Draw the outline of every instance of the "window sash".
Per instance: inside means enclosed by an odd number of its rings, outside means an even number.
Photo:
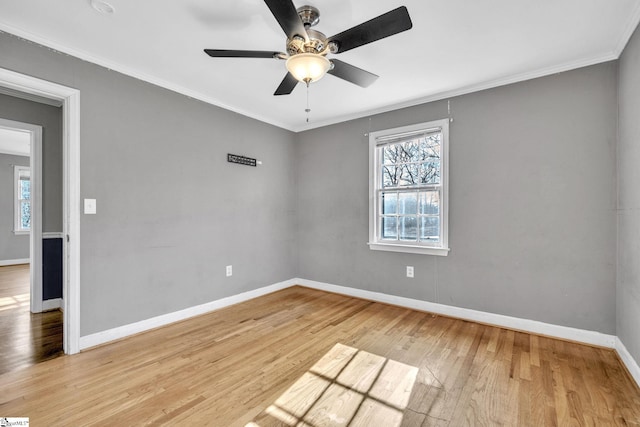
[[[402,244],[413,244],[419,246],[426,246],[441,247],[443,240],[443,226],[441,217],[443,212],[442,203],[442,188],[439,184],[438,186],[426,186],[422,189],[413,188],[396,190],[380,189],[377,192],[376,202],[377,208],[376,212],[377,216],[377,223],[376,236],[378,241],[386,243],[397,242],[402,242]],[[395,213],[384,213],[383,203],[384,203],[383,193],[394,193],[398,194],[403,193],[416,193],[417,200],[416,213],[400,213],[398,205]],[[420,213],[420,193],[437,192],[439,201],[438,206],[439,214]],[[422,226],[420,224],[420,218],[437,218],[439,222],[437,239],[421,239]],[[416,228],[416,240],[400,239],[400,218],[406,218],[409,217],[415,217],[417,221]],[[396,238],[384,237],[384,218],[396,218]]]
[[[429,191],[438,191],[439,200],[442,200],[441,184],[419,184],[388,187],[384,187],[384,168],[389,166],[400,167],[405,165],[422,164],[426,161],[384,163],[384,149],[388,146],[419,140],[427,136],[441,134],[443,129],[439,127],[430,129],[391,135],[385,138],[376,138],[377,163],[376,167],[377,205],[377,240],[384,242],[399,242],[424,246],[441,246],[443,232],[440,215],[424,214],[419,214],[420,194]],[[416,194],[416,213],[400,214],[399,201],[395,214],[384,213],[383,205],[384,201],[383,194],[390,193],[403,194],[412,193]],[[434,239],[421,239],[423,231],[421,218],[438,217],[438,236]],[[408,237],[406,233],[402,233],[401,229],[406,223],[404,218],[415,219],[415,238]],[[385,236],[385,220],[395,218],[395,233],[391,236]],[[442,150],[442,134],[439,139],[439,150]],[[442,173],[442,165],[440,165],[438,173]],[[442,162],[440,157],[437,162]]]

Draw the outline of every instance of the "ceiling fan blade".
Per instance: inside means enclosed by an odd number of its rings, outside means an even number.
[[[335,53],[341,53],[349,50],[381,39],[408,30],[412,28],[412,23],[406,7],[402,6],[329,38],[328,42],[335,42],[338,46],[338,51]]]
[[[204,49],[205,53],[212,57],[224,57],[247,58],[278,58],[279,55],[285,55],[280,52],[263,51],[241,50],[210,49]]]
[[[330,59],[334,66],[328,73],[347,81],[362,87],[369,87],[379,76],[357,67],[336,59]]]
[[[308,36],[304,25],[300,18],[294,5],[291,0],[265,0],[265,2],[289,39],[291,39],[297,35],[302,37],[306,40],[308,40]]]
[[[274,94],[275,96],[282,95],[287,95],[291,93],[294,89],[298,83],[298,81],[291,73],[287,73],[287,74],[284,78],[281,83],[276,90]]]

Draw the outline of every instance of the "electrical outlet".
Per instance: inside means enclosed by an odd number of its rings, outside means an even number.
[[[233,272],[232,269],[232,265],[228,265],[227,267],[226,265],[226,276],[228,277],[232,276]]]
[[[414,276],[414,267],[412,266],[407,266],[406,269],[406,276],[409,278],[413,278]]]

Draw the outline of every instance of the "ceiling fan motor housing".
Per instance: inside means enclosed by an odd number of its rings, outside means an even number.
[[[307,35],[307,39],[301,36],[297,36],[287,40],[287,54],[292,55],[303,53],[313,53],[323,55],[330,53],[337,53],[339,48],[336,42],[328,42],[325,34],[309,28],[318,24],[320,15],[319,10],[312,6],[306,5],[297,9],[297,13],[304,25]]]
[[[323,55],[327,53],[327,38],[323,33],[313,30],[307,29],[308,40],[300,36],[295,36],[294,38],[287,41],[287,53],[290,55],[294,55],[300,53],[310,53],[321,54]]]

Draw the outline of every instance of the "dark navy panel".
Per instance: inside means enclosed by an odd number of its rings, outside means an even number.
[[[43,240],[43,300],[62,298],[63,272],[62,238],[48,238]]]

